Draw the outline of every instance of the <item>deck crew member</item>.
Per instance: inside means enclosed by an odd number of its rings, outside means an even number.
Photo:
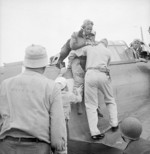
[[[14,77],[5,80],[1,83],[0,90],[0,113],[1,117],[0,122],[0,154],[12,154],[17,153],[22,154],[26,153],[31,154],[50,154],[52,149],[57,154],[67,154],[67,137],[65,121],[62,104],[61,97],[61,92],[59,88],[54,81],[46,78],[43,74],[45,69],[48,64],[48,57],[45,48],[39,45],[30,45],[25,51],[24,64],[25,68],[24,72]]]

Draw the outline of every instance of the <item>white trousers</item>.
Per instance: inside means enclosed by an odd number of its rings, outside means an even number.
[[[109,78],[105,73],[101,72],[98,70],[89,70],[86,72],[85,79],[85,102],[87,117],[89,125],[90,132],[92,136],[95,135],[100,134],[100,131],[97,126],[98,122],[97,107],[98,109],[98,90],[100,90],[104,96],[104,100],[109,113],[110,121],[110,125],[113,126],[117,126],[118,124],[117,106],[113,95],[113,92],[110,79]]]

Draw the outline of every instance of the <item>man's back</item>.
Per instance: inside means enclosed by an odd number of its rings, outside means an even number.
[[[87,57],[86,68],[93,67],[100,67],[107,66],[108,62],[111,58],[109,49],[108,49],[105,47],[101,44],[101,43],[95,46],[88,46],[86,49],[87,53]]]
[[[48,79],[39,73],[28,71],[25,72],[15,77],[8,79],[2,83],[2,89],[3,95],[2,95],[0,104],[1,108],[0,112],[2,112],[1,116],[5,115],[5,119],[3,119],[7,121],[3,124],[1,131],[1,135],[2,134],[7,130],[14,128],[22,130],[29,133],[33,136],[38,137],[48,142],[49,142],[49,138],[48,137],[49,131],[48,129],[49,125],[49,121],[50,103],[52,103],[52,101],[50,102],[49,94],[53,95],[52,94],[54,87],[54,82]]]

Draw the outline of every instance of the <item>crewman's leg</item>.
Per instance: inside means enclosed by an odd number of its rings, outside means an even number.
[[[73,60],[71,68],[72,70],[74,81],[74,89],[77,88],[78,88],[82,85],[84,84],[84,77],[85,73],[81,66],[80,65],[80,59],[77,58]],[[82,114],[83,110],[82,112],[82,105],[79,103],[77,103],[77,106],[78,114]],[[81,91],[81,96],[83,99],[83,91]]]
[[[81,66],[80,65],[80,59],[77,58],[73,60],[71,68],[72,70],[74,81],[74,87],[78,87],[77,88],[84,84],[84,79],[85,73]]]
[[[74,82],[72,71],[71,69],[67,69],[65,73],[64,72],[63,77],[65,77],[67,81],[68,90],[71,92],[73,92]]]

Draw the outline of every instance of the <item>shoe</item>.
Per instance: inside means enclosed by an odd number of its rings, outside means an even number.
[[[111,127],[111,129],[114,133],[115,132],[118,130],[119,126],[118,125],[114,127]]]
[[[104,138],[105,136],[105,134],[104,133],[100,134],[91,136],[92,139],[95,140],[99,140]]]

